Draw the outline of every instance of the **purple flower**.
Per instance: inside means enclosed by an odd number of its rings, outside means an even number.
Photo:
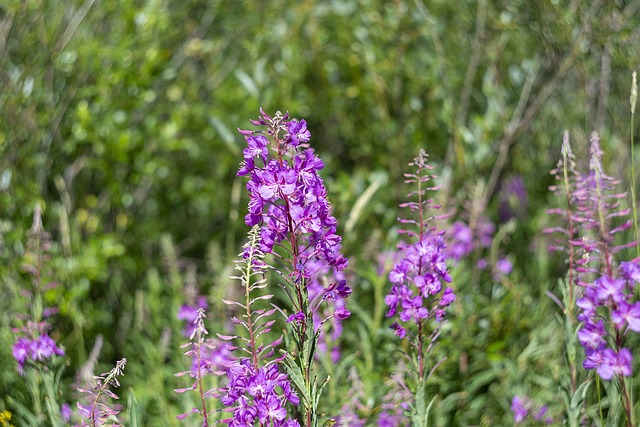
[[[605,380],[611,380],[615,375],[622,376],[631,376],[632,372],[632,354],[628,349],[623,348],[617,353],[613,350],[608,348],[603,351],[602,356],[603,359],[601,364],[597,367],[597,371],[601,378]]]
[[[246,139],[248,147],[243,150],[243,154],[245,161],[249,161],[253,162],[254,156],[261,156],[262,161],[266,163],[268,154],[268,141],[262,134],[257,136],[248,136]]]
[[[324,294],[323,299],[325,300],[334,301],[340,298],[347,298],[351,294],[351,290],[346,284],[346,280],[341,280],[331,284],[324,290]]]
[[[618,279],[604,276],[600,276],[594,283],[598,298],[601,302],[605,302],[610,299],[616,303],[622,301],[624,298],[623,289],[625,285],[625,281],[622,279]]]
[[[395,322],[391,325],[391,329],[393,329],[394,330],[396,335],[400,338],[405,338],[407,333],[405,328],[404,328],[399,324],[396,322]]]
[[[294,322],[301,324],[305,320],[305,316],[303,312],[299,311],[289,316],[288,317],[286,321],[289,323]]]
[[[496,268],[497,270],[500,274],[505,276],[510,274],[511,273],[513,269],[513,265],[511,261],[507,258],[500,258],[496,263]]]
[[[288,125],[288,134],[287,142],[293,146],[297,146],[301,143],[305,143],[309,142],[311,135],[307,128],[307,122],[303,119],[299,121],[293,119]]]
[[[72,414],[72,410],[69,404],[65,403],[63,403],[60,408],[60,415],[63,421],[68,423],[70,421]]]
[[[548,412],[548,406],[544,405],[540,407],[540,409],[533,415],[533,419],[537,421],[542,421],[546,424],[548,424],[548,425],[553,423],[553,418],[551,417],[546,416],[547,410]]]
[[[221,398],[222,403],[226,406],[234,407],[232,419],[228,420],[228,426],[253,426],[258,421],[266,425],[281,426],[297,426],[290,420],[285,420],[287,414],[284,404],[288,401],[295,405],[299,404],[299,397],[293,391],[286,375],[279,372],[276,364],[272,364],[267,367],[260,368],[256,371],[251,365],[250,359],[242,359],[233,364],[227,373],[229,381],[227,387],[222,390],[225,394]]]
[[[64,356],[64,350],[58,347],[54,340],[45,333],[41,335],[35,340],[30,340],[23,337],[19,338],[12,348],[12,354],[14,358],[18,363],[18,369],[21,374],[23,371],[24,365],[28,358],[35,362],[42,362],[55,356]]]
[[[637,283],[640,283],[640,268],[637,263],[637,261],[633,261],[631,262],[621,262],[620,265],[619,270],[622,277],[629,282],[629,286],[632,287]]]
[[[548,411],[548,407],[545,405],[540,406],[539,410],[535,410],[536,404],[533,400],[526,396],[514,396],[512,400],[511,408],[514,418],[514,423],[517,424],[524,422],[529,417],[535,421],[541,421],[547,424],[553,424],[553,418],[546,415]]]
[[[600,320],[598,323],[594,324],[587,322],[585,323],[584,327],[579,330],[577,335],[580,342],[583,347],[595,349],[600,347],[605,341],[603,336],[607,335],[605,330],[604,321]]]
[[[32,341],[32,352],[30,355],[34,361],[42,361],[50,358],[54,356],[64,356],[64,351],[60,348],[59,348],[53,339],[46,334],[42,334],[36,341]]]
[[[311,137],[304,120],[285,121],[288,116],[277,114],[274,118],[263,114],[260,119],[251,123],[268,127],[266,132],[241,131],[247,142],[244,162],[238,175],[251,175],[246,187],[250,197],[248,213],[245,217],[246,224],[250,226],[262,224],[261,237],[261,250],[266,253],[272,252],[273,248],[285,241],[295,240],[297,246],[305,249],[296,256],[296,263],[301,264],[294,269],[304,273],[305,261],[310,259],[327,260],[330,266],[342,271],[348,264],[347,259],[341,255],[338,249],[341,237],[336,234],[337,221],[332,215],[323,181],[318,173],[324,166],[323,162],[315,155],[313,149],[301,147],[300,143],[308,143]],[[252,161],[257,156],[262,158],[264,166],[260,167]],[[280,132],[286,128],[286,134],[281,137]],[[291,247],[285,245],[287,251],[292,251]],[[269,147],[273,148],[273,153],[269,154]]]
[[[599,367],[603,363],[604,359],[603,354],[604,345],[597,348],[586,347],[585,350],[586,359],[583,363],[583,368],[587,370],[595,369]]]
[[[441,283],[439,279],[435,274],[428,273],[424,275],[415,276],[413,279],[414,283],[424,297],[427,298],[432,295],[438,294],[442,288]]]
[[[625,301],[621,301],[617,306],[617,309],[612,311],[611,318],[616,328],[621,329],[626,324],[628,325],[629,329],[635,332],[640,332],[640,302],[635,302],[634,304],[630,304]]]
[[[292,195],[296,189],[297,176],[294,170],[281,167],[276,160],[272,159],[265,170],[257,170],[256,175],[260,183],[257,189],[260,198],[265,199],[270,199],[276,196],[281,197]]]
[[[29,354],[31,345],[31,341],[21,336],[12,348],[12,354],[14,358],[18,363],[19,367],[19,371],[22,372],[25,362]]]
[[[465,224],[459,221],[455,221],[451,226],[448,235],[449,239],[446,253],[448,258],[453,260],[456,262],[460,261],[463,257],[469,254],[474,250],[473,237],[471,229]]]
[[[344,320],[350,316],[352,314],[345,308],[339,308],[335,310],[334,315],[337,320]]]
[[[422,319],[426,318],[428,315],[428,310],[422,306],[422,296],[417,296],[412,299],[406,299],[402,302],[402,306],[403,310],[400,315],[400,319],[404,322],[408,322],[413,318],[417,322]]]
[[[446,307],[450,305],[456,299],[456,295],[453,292],[452,288],[447,287],[438,304],[442,307]]]
[[[579,315],[578,320],[585,322],[590,321],[593,323],[596,313],[598,306],[598,302],[597,298],[596,291],[593,287],[587,287],[585,290],[584,296],[576,301],[576,305],[583,310],[581,315]]]
[[[452,281],[446,262],[447,258],[458,259],[473,249],[471,230],[461,222],[453,225],[453,249],[447,251],[447,245],[443,237],[445,233],[430,225],[429,221],[434,218],[428,208],[437,209],[437,206],[430,206],[432,199],[426,196],[424,189],[409,193],[409,201],[400,205],[409,209],[420,221],[413,218],[399,220],[401,224],[414,225],[418,230],[401,230],[401,234],[409,237],[410,241],[401,241],[398,246],[397,260],[388,274],[391,288],[385,298],[385,303],[388,307],[387,317],[398,316],[402,326],[397,320],[391,327],[400,338],[406,338],[411,325],[403,324],[413,322],[417,330],[424,332],[417,335],[416,346],[421,347],[429,331],[434,334],[431,338],[436,340],[438,325],[432,330],[421,326],[433,317],[436,323],[442,322],[446,313],[445,308],[456,298],[451,287],[443,294],[443,282],[447,283]],[[429,187],[428,182],[436,176],[430,174],[432,168],[427,162],[428,155],[421,149],[419,154],[410,165],[416,167],[416,173],[405,174],[407,184],[421,183],[418,188],[426,188],[437,191],[437,186]],[[419,194],[418,202],[412,200]]]
[[[528,410],[526,406],[527,399],[519,396],[514,396],[512,400],[511,409],[514,415],[514,423],[519,423],[524,421],[528,414]]]

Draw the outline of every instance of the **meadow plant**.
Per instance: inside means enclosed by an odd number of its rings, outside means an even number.
[[[116,377],[124,375],[124,369],[127,361],[125,357],[116,363],[115,367],[109,371],[93,378],[95,384],[90,388],[83,388],[79,387],[78,391],[84,394],[85,403],[78,402],[77,405],[79,414],[82,420],[78,427],[95,427],[108,425],[115,427],[121,426],[118,417],[120,410],[120,406],[113,405],[108,401],[111,399],[119,399],[119,396],[114,393],[110,388],[117,388],[121,385]]]
[[[294,356],[288,353],[284,360],[287,371],[300,395],[304,412],[302,423],[307,427],[318,425],[317,405],[326,381],[319,385],[313,370],[318,340],[322,332],[322,325],[333,319],[340,321],[346,319],[350,314],[343,302],[352,292],[344,280],[330,283],[314,296],[309,285],[331,269],[341,271],[348,266],[348,261],[340,252],[341,237],[337,233],[337,221],[332,215],[323,180],[318,173],[325,166],[309,146],[311,136],[305,120],[290,119],[288,114],[277,113],[272,117],[261,110],[260,119],[251,121],[253,125],[263,127],[260,131],[239,130],[247,142],[247,147],[243,152],[244,161],[237,175],[250,177],[246,187],[250,198],[245,223],[250,226],[260,225],[260,250],[266,254],[271,254],[280,267],[274,270],[284,279],[284,289],[291,302],[291,313],[287,318],[296,347]],[[333,307],[318,323],[314,315],[321,308]]]
[[[328,379],[319,384],[313,368],[323,325],[332,320],[334,339],[340,333],[338,322],[350,316],[344,302],[351,292],[340,272],[349,264],[340,251],[341,237],[336,234],[337,221],[332,215],[323,181],[317,172],[325,166],[309,147],[310,135],[305,120],[289,119],[288,114],[277,113],[272,117],[261,110],[260,119],[250,121],[263,129],[259,131],[239,130],[247,142],[238,176],[249,176],[246,187],[250,198],[245,223],[252,228],[241,259],[236,266],[240,274],[235,277],[245,288],[243,302],[224,300],[227,305],[241,307],[242,317],[231,319],[245,333],[234,335],[217,335],[229,343],[226,348],[233,353],[227,366],[227,386],[207,391],[203,390],[200,369],[188,372],[197,379],[191,389],[199,389],[202,407],[191,411],[203,415],[204,425],[208,425],[208,413],[205,403],[205,397],[217,397],[234,416],[221,420],[232,426],[259,425],[316,427],[318,423],[317,408],[322,391]],[[271,341],[267,337],[276,321],[270,317],[279,312],[290,326],[295,348],[290,353],[280,348],[283,336]],[[267,305],[274,297],[268,292],[265,272],[273,270],[284,282],[282,286],[291,303],[290,307],[284,308],[275,304]],[[199,354],[205,332],[203,325],[196,325],[189,355]],[[302,406],[301,416],[288,417],[285,405]],[[264,261],[269,254],[274,266]],[[283,366],[287,374],[279,371]]]
[[[428,411],[425,400],[426,382],[432,371],[441,361],[430,367],[428,358],[437,341],[447,308],[456,298],[452,288],[448,287],[444,288],[443,283],[451,282],[446,261],[446,246],[443,236],[444,232],[431,224],[435,219],[442,219],[446,216],[431,216],[428,210],[440,208],[427,196],[427,192],[437,190],[438,186],[431,186],[430,181],[437,177],[430,172],[433,168],[428,163],[428,156],[424,150],[420,150],[419,154],[409,165],[416,168],[414,173],[405,174],[406,183],[416,187],[408,195],[409,201],[400,205],[418,218],[399,218],[400,223],[411,228],[399,230],[401,234],[406,235],[410,241],[399,243],[398,250],[403,254],[388,275],[393,286],[384,301],[388,307],[387,317],[392,317],[396,320],[391,327],[399,338],[407,340],[413,353],[407,355],[415,376],[415,384],[406,386],[412,391],[414,399],[410,408],[412,425],[418,426],[427,425]]]
[[[40,207],[36,206],[33,222],[25,256],[25,261],[21,268],[31,276],[31,286],[22,289],[22,295],[29,303],[29,312],[19,317],[24,321],[25,325],[12,331],[16,334],[16,341],[12,348],[12,353],[18,365],[19,374],[24,374],[25,364],[37,367],[44,367],[44,362],[50,360],[56,356],[63,356],[64,352],[48,334],[51,327],[48,319],[57,312],[57,307],[44,307],[44,293],[58,285],[54,282],[46,282],[45,270],[45,263],[49,258],[47,253],[50,249],[50,241],[49,234],[43,229]]]
[[[530,424],[542,423],[550,425],[554,422],[553,418],[547,415],[548,407],[545,405],[538,406],[533,400],[526,396],[514,396],[512,400],[511,408],[514,418],[514,424],[518,424],[525,423]]]
[[[24,298],[27,311],[17,317],[23,325],[12,329],[15,339],[12,349],[12,354],[17,364],[17,370],[24,379],[31,396],[32,410],[20,404],[23,417],[34,424],[39,424],[46,419],[54,426],[63,425],[63,420],[58,402],[61,361],[64,351],[48,333],[52,328],[50,318],[58,312],[57,307],[46,307],[45,302],[45,293],[57,287],[57,283],[49,280],[47,268],[51,246],[50,235],[43,229],[41,209],[36,205],[22,268],[30,277],[29,284],[21,289],[21,294]]]
[[[602,153],[598,133],[592,133],[590,140],[589,171],[584,174],[577,173],[574,155],[569,142],[569,134],[564,133],[562,149],[562,159],[552,172],[560,183],[550,189],[566,198],[566,207],[548,211],[564,218],[565,225],[545,230],[549,232],[560,232],[566,243],[553,244],[551,249],[566,252],[569,271],[567,278],[562,284],[563,302],[558,301],[565,311],[566,325],[565,338],[568,350],[571,379],[571,396],[578,391],[578,373],[571,349],[575,334],[586,356],[581,366],[587,370],[595,370],[598,380],[615,381],[618,388],[628,425],[634,425],[633,403],[626,378],[632,375],[632,353],[625,343],[630,332],[640,332],[640,305],[634,291],[636,283],[640,282],[640,269],[637,259],[626,262],[616,262],[614,256],[624,249],[636,246],[636,241],[615,244],[615,236],[633,226],[631,221],[626,219],[631,210],[619,207],[626,193],[614,193],[618,181],[605,173],[602,164]]]

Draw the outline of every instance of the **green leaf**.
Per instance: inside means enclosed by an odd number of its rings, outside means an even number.
[[[136,398],[131,388],[129,388],[129,392],[127,398],[127,403],[129,423],[129,427],[138,427],[142,426],[141,419],[141,410]]]
[[[41,425],[40,421],[39,421],[37,416],[32,413],[29,409],[20,402],[10,397],[7,397],[7,401],[11,404],[10,405],[17,408],[19,415],[27,421],[27,425],[32,426],[37,426]]]
[[[287,352],[284,361],[284,366],[287,373],[290,379],[298,390],[303,401],[303,405],[307,408],[311,407],[311,399],[307,391],[306,385],[304,379],[304,375],[293,357]],[[285,353],[282,349],[281,353]]]

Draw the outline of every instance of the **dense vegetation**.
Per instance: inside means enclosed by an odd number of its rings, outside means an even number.
[[[325,163],[321,174],[350,266],[343,272],[352,292],[347,303],[351,312],[336,343],[342,357],[334,364],[329,353],[320,353],[315,366],[321,378],[331,375],[318,409],[322,421],[349,412],[375,426],[394,388],[392,376],[409,348],[393,332],[385,303],[397,243],[406,238],[398,233],[409,187],[403,182],[421,148],[427,151],[439,189],[429,195],[450,217],[437,221],[451,247],[463,238],[460,226],[472,233],[463,257],[447,259],[457,299],[450,307],[431,360],[442,361],[426,384],[432,425],[513,425],[513,397],[529,396],[560,424],[586,417],[596,425],[628,425],[615,385],[582,368],[584,353],[574,338],[580,322],[566,311],[571,266],[565,254],[547,250],[557,237],[543,233],[544,228],[568,226],[546,209],[566,208],[567,198],[550,190],[561,151],[564,131],[568,130],[579,173],[589,171],[591,132],[598,131],[604,171],[621,181],[615,187],[621,210],[632,207],[633,135],[639,120],[630,113],[631,73],[640,69],[640,1],[570,1],[350,1],[248,2],[154,0],[130,2],[11,0],[0,6],[0,223],[0,364],[0,418],[11,413],[13,425],[48,425],[46,396],[35,395],[28,372],[20,376],[12,350],[30,315],[42,320],[45,308],[55,307],[49,333],[65,354],[48,360],[47,369],[60,374],[56,399],[75,408],[80,372],[107,373],[124,357],[128,361],[117,393],[125,410],[119,415],[125,425],[199,425],[194,416],[182,422],[175,417],[196,405],[198,396],[173,392],[188,382],[173,375],[191,366],[182,349],[184,320],[177,318],[183,304],[194,306],[199,295],[206,296],[207,330],[225,332],[232,310],[220,300],[240,297],[243,288],[229,277],[250,229],[243,220],[247,210],[246,177],[236,176],[247,143],[235,129],[249,129],[260,108],[272,115],[278,110],[306,120],[315,154]],[[621,228],[610,248],[636,240],[634,227]],[[632,331],[627,338],[634,357],[634,377],[638,378],[638,341]],[[614,265],[638,256],[631,244],[615,255]],[[279,305],[287,296],[277,285],[271,285]],[[638,395],[637,382],[628,382],[632,397]],[[273,329],[286,331],[288,324],[282,320]],[[36,226],[40,209],[44,233]]]

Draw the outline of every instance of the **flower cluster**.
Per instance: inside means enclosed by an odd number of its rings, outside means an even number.
[[[628,331],[640,332],[640,302],[634,301],[634,286],[640,279],[638,260],[623,262],[616,268],[613,256],[624,248],[636,246],[637,242],[615,245],[615,235],[629,228],[632,223],[625,219],[630,210],[620,210],[620,201],[625,195],[612,192],[619,182],[605,173],[602,164],[602,152],[598,135],[594,132],[591,136],[589,170],[585,175],[576,171],[574,157],[567,132],[563,139],[563,158],[555,172],[559,181],[564,181],[564,188],[561,192],[556,186],[553,190],[566,196],[568,207],[552,211],[565,217],[568,224],[566,229],[558,227],[546,231],[551,232],[561,232],[568,241],[568,246],[556,245],[551,248],[568,252],[570,268],[569,283],[580,285],[582,295],[574,302],[582,310],[576,319],[583,323],[577,335],[587,357],[583,364],[584,369],[594,369],[602,379],[609,380],[617,376],[630,376],[632,372],[632,354],[624,345],[624,338]]]
[[[512,410],[514,417],[514,424],[519,424],[524,422],[529,418],[534,421],[537,421],[549,425],[553,423],[553,418],[547,415],[548,408],[545,404],[536,409],[536,403],[526,396],[514,396],[512,400],[511,410]]]
[[[59,348],[53,339],[44,332],[34,339],[31,339],[23,337],[18,338],[17,342],[13,345],[12,352],[13,356],[18,363],[18,369],[22,374],[27,358],[34,362],[42,362],[55,356],[64,356],[64,351],[60,348]]]
[[[433,228],[428,228],[430,218],[426,218],[426,209],[431,199],[425,199],[426,190],[436,190],[436,187],[422,188],[427,182],[436,177],[428,173],[431,168],[427,163],[427,154],[422,150],[410,165],[418,167],[416,174],[406,174],[407,183],[417,184],[418,190],[409,195],[417,195],[419,201],[406,203],[400,206],[408,207],[419,215],[420,221],[402,220],[400,222],[418,225],[418,232],[403,230],[403,233],[415,238],[415,243],[401,243],[398,248],[402,255],[389,273],[389,279],[392,284],[391,290],[385,298],[385,302],[388,307],[387,317],[398,315],[400,321],[406,324],[412,322],[419,325],[426,319],[433,317],[439,322],[444,318],[445,310],[456,298],[452,288],[443,289],[443,282],[452,282],[446,263],[445,243],[441,233]],[[397,336],[404,338],[407,334],[406,327],[396,321],[392,326]],[[435,301],[429,306],[425,307],[425,299]]]
[[[310,260],[325,260],[329,266],[342,270],[348,265],[348,261],[339,251],[341,238],[336,232],[337,221],[331,214],[331,208],[324,183],[318,172],[325,166],[308,145],[311,136],[304,120],[289,119],[288,114],[277,113],[273,118],[261,111],[261,119],[251,122],[255,125],[266,127],[266,131],[240,131],[245,137],[248,146],[243,151],[244,160],[237,176],[249,175],[250,179],[246,186],[250,200],[245,221],[248,226],[261,225],[261,251],[271,254],[276,246],[288,243],[286,250],[293,254],[294,278],[311,278],[312,272],[308,264]]]
[[[577,318],[584,323],[582,327],[578,332],[578,339],[585,350],[586,358],[582,366],[586,369],[595,369],[601,378],[605,380],[611,380],[615,375],[628,376],[632,375],[632,355],[629,349],[619,346],[622,337],[629,331],[640,332],[640,301],[633,302],[635,285],[640,282],[640,268],[637,262],[623,262],[618,269],[618,274],[613,277],[602,275],[592,283],[586,285],[583,297],[577,300],[577,304],[583,311]],[[618,350],[611,348],[612,344]]]
[[[279,372],[278,367],[282,359],[273,358],[276,347],[280,345],[282,337],[270,342],[263,342],[275,321],[269,319],[277,310],[257,308],[258,303],[271,300],[272,295],[253,295],[266,287],[263,269],[268,267],[263,260],[264,255],[259,248],[259,227],[255,226],[249,233],[249,240],[243,249],[242,259],[236,262],[236,269],[242,275],[232,277],[239,280],[244,287],[244,302],[222,300],[225,304],[240,307],[243,311],[241,318],[232,318],[233,324],[241,326],[246,335],[218,335],[221,341],[205,337],[209,334],[204,325],[205,313],[202,307],[197,308],[189,343],[182,346],[190,349],[184,353],[193,359],[192,370],[175,374],[179,376],[188,375],[196,379],[191,387],[174,390],[179,393],[194,390],[200,394],[201,408],[194,408],[189,412],[179,415],[179,420],[197,412],[203,419],[202,426],[208,426],[210,412],[207,408],[206,397],[217,397],[227,408],[223,411],[232,413],[232,417],[219,421],[232,426],[252,426],[256,423],[263,425],[292,427],[299,426],[298,421],[287,418],[286,402],[298,405],[300,400],[297,394],[293,391],[287,375]],[[226,375],[226,386],[205,390],[202,378],[210,374]],[[191,316],[191,306],[183,307],[180,312],[184,318]]]
[[[295,405],[300,403],[299,397],[292,389],[286,374],[279,373],[277,364],[273,363],[257,369],[252,365],[250,359],[244,358],[237,361],[231,366],[228,373],[229,383],[221,397],[221,401],[225,405],[233,408],[233,418],[222,420],[232,427],[238,427],[253,426],[256,422],[275,427],[299,427],[299,421],[287,418],[287,412],[284,406],[287,401]]]
[[[455,299],[455,295],[450,287],[443,291],[442,283],[451,281],[445,261],[444,251],[445,245],[441,235],[435,235],[425,234],[421,240],[413,244],[399,246],[405,256],[393,268],[389,274],[389,278],[393,285],[389,293],[385,298],[385,302],[389,308],[387,316],[392,317],[399,313],[399,320],[405,323],[412,321],[418,323],[434,314],[438,321],[442,320],[445,314],[445,310]],[[429,308],[424,307],[424,299],[428,299],[441,294],[435,306]],[[397,335],[403,338],[407,335],[405,328],[396,322],[393,327]]]

